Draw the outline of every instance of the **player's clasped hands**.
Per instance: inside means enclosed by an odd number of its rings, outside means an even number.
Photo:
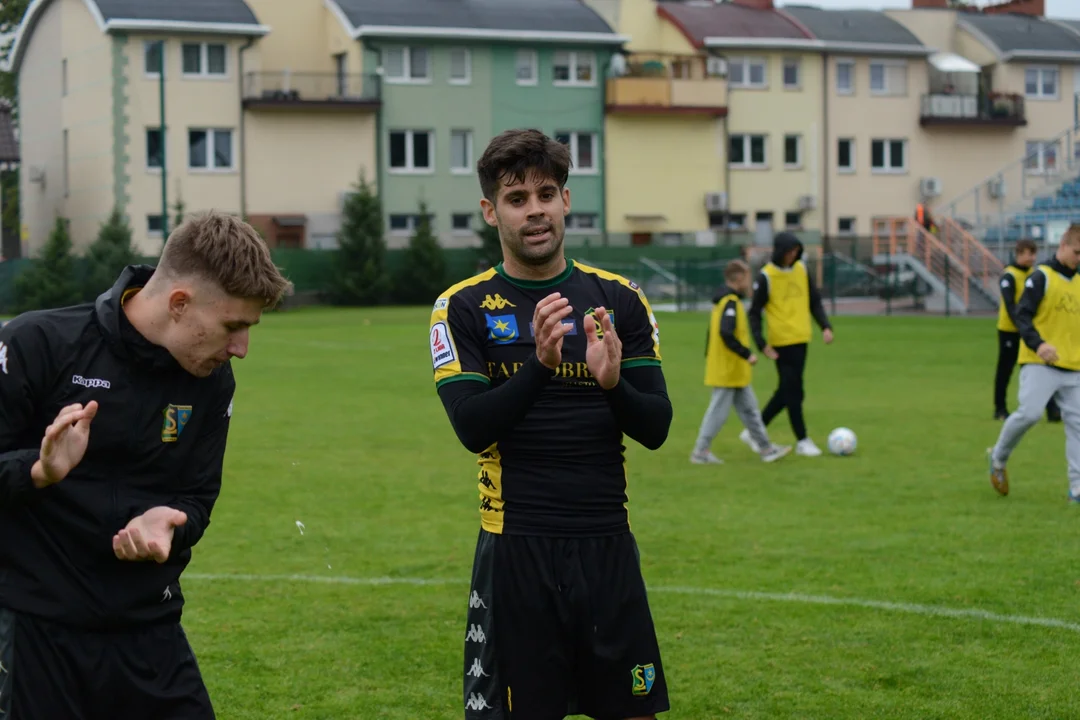
[[[562,349],[563,339],[573,326],[562,322],[574,311],[568,300],[556,292],[546,297],[537,304],[533,320],[535,332],[536,354],[541,363],[550,369],[555,369],[562,361]]]

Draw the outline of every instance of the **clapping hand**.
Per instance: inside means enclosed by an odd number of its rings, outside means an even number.
[[[539,302],[535,309],[533,322],[537,357],[544,366],[553,370],[561,364],[562,360],[561,354],[564,336],[572,329],[573,325],[562,323],[573,311],[568,299],[564,298],[558,293],[553,293]]]
[[[40,489],[60,482],[82,461],[88,446],[90,425],[98,409],[98,402],[92,401],[85,406],[78,404],[74,404],[64,407],[53,422],[46,430],[41,444],[39,458],[32,467],[31,475],[35,486]]]
[[[622,357],[622,344],[616,333],[610,316],[604,307],[595,309],[596,323],[592,322],[587,318],[584,324],[588,342],[586,354],[587,367],[602,388],[609,391],[619,382]],[[603,338],[600,337],[595,324],[600,324],[603,331]]]
[[[118,559],[128,561],[143,561],[152,559],[160,564],[165,562],[170,555],[175,528],[184,525],[187,520],[186,513],[169,507],[155,507],[132,519],[113,539],[113,550]]]

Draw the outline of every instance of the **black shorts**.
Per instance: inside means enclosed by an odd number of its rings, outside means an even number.
[[[215,715],[192,650],[179,624],[159,625],[132,631],[92,632],[77,630],[0,608],[0,720],[213,720]]]
[[[556,538],[491,534],[481,529],[475,555],[464,646],[464,698],[466,720],[556,720],[579,713],[600,720],[620,720],[650,715],[669,710],[666,682],[640,567],[636,543],[632,534],[593,538]]]

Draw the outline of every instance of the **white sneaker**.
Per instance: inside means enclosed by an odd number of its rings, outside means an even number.
[[[796,454],[807,457],[814,457],[821,456],[822,452],[809,437],[797,442],[795,449]]]
[[[723,460],[714,455],[711,451],[708,451],[701,453],[694,451],[690,457],[690,462],[694,464],[723,464]]]
[[[742,429],[738,439],[752,449],[755,453],[759,454],[762,452],[762,448],[756,443],[747,429]]]
[[[790,446],[782,446],[774,444],[761,453],[762,460],[767,463],[773,462],[785,456],[791,452],[793,448]]]

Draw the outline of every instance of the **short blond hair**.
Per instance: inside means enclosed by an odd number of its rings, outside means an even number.
[[[730,282],[750,272],[750,267],[746,262],[740,259],[733,259],[724,267],[724,278],[726,282]]]
[[[291,293],[293,286],[274,264],[268,246],[258,233],[251,225],[236,217],[225,213],[209,212],[196,214],[175,229],[168,238],[156,269],[168,276],[178,277],[197,276],[215,283],[229,296],[246,299],[260,299],[267,308],[278,304],[285,295]]]
[[[1071,224],[1062,237],[1061,242],[1063,243],[1076,244],[1080,244],[1080,223],[1074,223]]]

